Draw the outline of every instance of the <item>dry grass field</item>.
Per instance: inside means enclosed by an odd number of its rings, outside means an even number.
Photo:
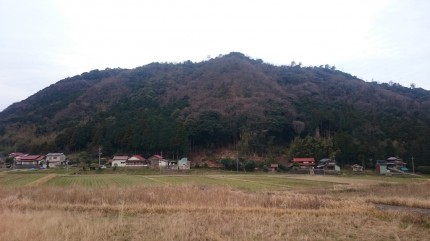
[[[428,215],[411,212],[383,211],[376,208],[374,204],[385,204],[430,209],[430,181],[422,178],[372,178],[269,175],[153,175],[149,176],[137,175],[86,175],[76,176],[50,174],[46,175],[38,174],[0,174],[0,240],[205,240],[406,240],[430,240],[430,219]]]

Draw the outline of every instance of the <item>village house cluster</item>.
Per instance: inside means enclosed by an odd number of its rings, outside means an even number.
[[[110,167],[116,168],[129,167],[143,167],[167,170],[190,170],[191,164],[187,157],[176,160],[165,159],[162,155],[154,155],[148,158],[138,155],[117,155],[107,161],[99,164],[101,168]],[[63,153],[49,153],[45,155],[31,155],[18,152],[10,153],[8,158],[13,158],[13,164],[9,167],[19,169],[44,168],[53,168],[66,167],[72,164]],[[317,162],[314,158],[307,157],[303,158],[293,158],[287,166],[291,173],[304,174],[340,174],[340,168],[333,159],[327,158],[322,159]],[[375,170],[377,174],[387,175],[398,174],[403,174],[407,173],[406,163],[396,157],[391,157],[384,160],[380,160],[376,161]],[[364,167],[354,163],[351,167],[352,172],[363,172]],[[267,168],[272,172],[277,172],[279,168],[279,164],[273,163]],[[221,162],[217,165],[212,167],[223,168]]]
[[[316,162],[314,158],[293,158],[293,159],[290,164],[290,168],[292,172],[297,173],[323,174],[336,174],[340,173],[340,166],[337,165],[335,161],[329,158],[325,158],[318,161],[318,163]]]
[[[300,173],[304,174],[308,173],[313,174],[340,174],[340,166],[337,165],[335,161],[329,158],[320,159],[317,163],[314,158],[294,158],[290,163],[290,168],[291,172],[296,173]],[[400,158],[396,157],[390,157],[385,160],[376,160],[375,170],[376,174],[386,175],[401,174],[405,174],[409,171],[406,167],[407,163],[403,162]],[[364,172],[364,167],[357,164],[351,165],[351,170],[354,172]]]
[[[160,155],[154,155],[146,159],[140,155],[125,156],[123,155],[121,156],[114,156],[107,164],[112,167],[148,167],[164,169],[179,170],[186,170],[190,169],[190,161],[185,157],[179,160],[168,160],[164,158]],[[14,152],[9,155],[10,158],[13,158],[13,163],[12,168],[20,169],[37,168],[50,168],[65,167],[70,165],[70,161],[68,161],[65,154],[61,153],[49,153],[45,155],[34,155],[26,154],[18,152]]]
[[[376,168],[375,170],[377,174],[387,174],[403,172],[407,172],[408,170],[406,167],[407,163],[403,162],[404,161],[399,158],[395,157],[390,157],[385,160],[377,160],[376,164]]]
[[[130,157],[128,156],[115,156],[109,161],[109,165],[113,167],[148,167],[164,169],[179,170],[190,170],[190,161],[185,157],[178,160],[168,160],[164,158],[160,155],[154,155],[146,159],[140,155],[134,155]]]
[[[45,155],[32,155],[16,152],[9,154],[9,158],[13,158],[13,167],[16,168],[53,168],[68,165],[68,161],[66,159],[66,155],[62,153],[49,153]]]

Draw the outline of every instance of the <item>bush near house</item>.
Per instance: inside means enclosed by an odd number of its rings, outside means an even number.
[[[223,165],[225,170],[237,170],[237,169],[241,171],[243,170],[243,164],[240,160],[238,164],[237,161],[238,160],[234,160],[229,158],[225,158],[220,160],[220,161]]]
[[[255,170],[256,166],[256,165],[255,161],[251,160],[250,160],[246,162],[244,167],[245,171],[249,172],[253,172]]]
[[[280,164],[278,166],[278,171],[280,172],[284,172],[289,171],[289,169],[286,165]]]
[[[418,172],[424,174],[430,174],[430,166],[418,166],[416,170]]]

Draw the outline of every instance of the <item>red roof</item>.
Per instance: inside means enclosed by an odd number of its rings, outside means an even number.
[[[44,159],[46,157],[42,155],[28,155],[26,156],[22,156],[20,157],[20,161],[26,162],[39,161]]]
[[[315,162],[315,159],[313,158],[293,158],[293,162]]]
[[[141,155],[133,155],[132,157],[128,158],[127,162],[128,161],[131,162],[140,162],[145,161],[145,157],[144,159]]]
[[[294,163],[298,163],[300,165],[314,165],[315,163],[315,159],[313,158],[293,158],[292,162]]]
[[[162,159],[164,158],[160,155],[154,155],[150,157],[151,159],[154,158],[158,159]]]
[[[131,157],[134,157],[140,160],[144,160],[146,158],[144,158],[140,155],[134,155]]]
[[[113,160],[127,160],[128,158],[128,156],[115,156],[114,155]]]

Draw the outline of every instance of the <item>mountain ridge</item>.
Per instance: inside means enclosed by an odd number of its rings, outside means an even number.
[[[409,156],[414,155],[425,161],[430,159],[430,138],[422,136],[429,132],[430,116],[425,110],[430,108],[430,92],[422,89],[410,89],[394,83],[387,84],[369,83],[329,66],[303,67],[299,65],[281,66],[269,65],[258,59],[252,59],[240,53],[233,53],[198,63],[187,61],[178,64],[154,63],[132,69],[115,69],[95,70],[62,80],[36,93],[23,101],[13,104],[0,113],[0,148],[8,150],[15,148],[36,152],[51,149],[68,152],[80,150],[91,150],[101,144],[105,147],[108,154],[137,150],[147,153],[162,151],[176,153],[187,153],[204,149],[220,148],[246,141],[244,157],[255,154],[268,156],[271,149],[277,149],[275,156],[287,150],[294,139],[309,135],[314,136],[316,131],[324,138],[333,138],[337,144],[342,162],[356,162],[360,159],[377,158],[389,155]]]

